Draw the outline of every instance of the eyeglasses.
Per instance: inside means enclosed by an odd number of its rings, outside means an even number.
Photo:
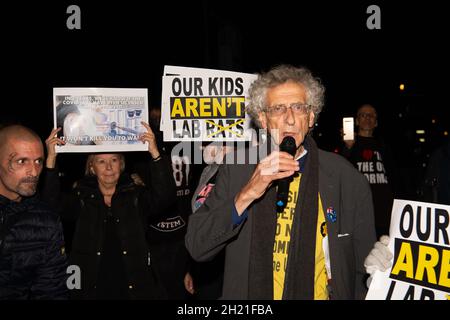
[[[292,108],[290,109],[296,114],[306,114],[310,111],[312,106],[308,104],[298,103],[292,103],[291,105],[287,106],[285,104],[281,104],[270,107],[267,107],[263,110],[267,113],[272,116],[279,116],[285,114],[288,108]]]
[[[359,117],[366,119],[376,119],[377,115],[376,117],[376,114],[368,113],[362,113],[358,114],[358,118]]]

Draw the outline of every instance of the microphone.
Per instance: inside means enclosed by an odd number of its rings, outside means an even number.
[[[281,212],[285,207],[288,201],[289,187],[291,181],[291,177],[287,177],[282,179],[278,180],[278,185],[276,203],[278,212]],[[280,145],[280,151],[286,152],[294,156],[296,152],[297,147],[294,138],[290,136],[286,136],[282,141]]]

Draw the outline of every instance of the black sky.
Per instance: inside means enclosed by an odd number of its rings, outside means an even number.
[[[360,103],[371,102],[380,110],[380,127],[388,134],[398,135],[396,117],[403,112],[402,122],[411,130],[422,122],[429,127],[433,117],[438,119],[443,130],[448,129],[446,79],[448,68],[448,28],[445,18],[445,11],[441,1],[414,2],[410,1],[371,2],[363,1],[276,1],[272,2],[236,1],[129,1],[110,2],[94,1],[58,1],[53,4],[40,2],[19,3],[3,7],[1,23],[2,41],[2,85],[6,98],[1,109],[3,122],[16,119],[34,128],[44,136],[52,126],[52,88],[67,86],[90,87],[143,87],[149,89],[151,105],[159,105],[160,99],[162,70],[165,64],[233,70],[247,72],[259,72],[279,63],[287,63],[307,66],[322,79],[327,89],[327,102],[319,123],[319,131],[323,133],[323,147],[331,148],[336,141],[341,117],[352,115]],[[81,7],[81,30],[67,30],[66,25],[66,7],[75,3]],[[381,30],[369,30],[366,26],[367,8],[371,3],[381,7]],[[408,89],[400,94],[398,86],[403,81]]]

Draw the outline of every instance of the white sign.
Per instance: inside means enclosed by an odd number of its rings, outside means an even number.
[[[249,141],[251,136],[249,130],[250,118],[245,111],[247,103],[247,94],[249,86],[258,76],[244,73],[206,69],[165,66],[162,82],[162,112],[160,125],[165,141]]]
[[[450,206],[412,201],[394,200],[391,219],[389,248],[394,255],[392,268],[384,272],[376,272],[370,286],[366,299],[371,300],[450,300],[450,217]]]
[[[62,146],[56,146],[56,152],[112,152],[135,151],[148,151],[148,144],[139,140],[139,135],[147,130],[142,126],[141,121],[148,122],[148,98],[147,89],[90,88],[53,88],[54,108],[54,127],[63,127],[57,135],[67,143]]]

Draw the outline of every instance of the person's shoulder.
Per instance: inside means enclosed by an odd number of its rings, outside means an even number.
[[[45,202],[36,196],[26,200],[26,212],[31,220],[35,220],[35,224],[38,224],[45,227],[51,227],[59,224],[60,219],[58,213],[53,209]]]
[[[328,166],[330,165],[341,168],[345,170],[352,170],[356,169],[354,167],[346,158],[339,154],[319,149],[319,162],[327,165]]]
[[[238,180],[242,178],[242,179],[246,179],[248,174],[253,172],[255,168],[256,165],[251,163],[239,164],[234,163],[230,164],[224,163],[219,166],[218,169],[219,174],[223,175],[224,174],[229,176],[230,178]]]
[[[430,158],[449,158],[450,156],[450,141],[440,146],[434,150],[431,154]]]
[[[322,171],[330,175],[338,175],[355,180],[367,181],[365,177],[344,157],[338,154],[331,152],[326,151],[319,149],[319,163],[321,171]]]
[[[96,177],[92,176],[85,176],[73,183],[71,191],[71,193],[78,197],[84,198],[82,197],[90,196],[98,187],[98,183]]]

